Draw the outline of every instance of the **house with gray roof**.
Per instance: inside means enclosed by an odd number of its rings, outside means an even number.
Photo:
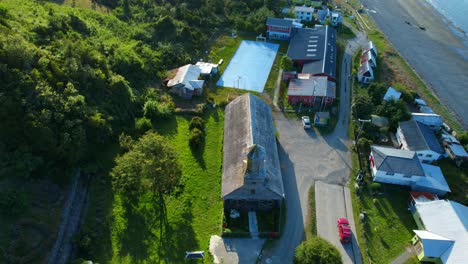
[[[302,73],[306,73],[318,76],[327,76],[330,80],[334,80],[336,76],[336,31],[334,28],[327,26],[317,26],[313,28],[304,28],[296,29],[291,36],[291,38],[287,53],[287,56],[292,59],[295,64],[299,66],[303,66]]]
[[[396,137],[400,145],[400,149],[415,151],[419,159],[424,163],[430,163],[443,157],[445,153],[434,132],[430,127],[424,124],[414,120],[408,120],[410,121],[400,122],[396,133]]]
[[[416,153],[417,152],[380,146],[371,145],[370,166],[373,177],[373,181],[383,183],[393,184],[407,186],[411,188],[414,191],[430,192],[439,196],[444,196],[450,189],[439,167],[421,163]]]
[[[186,65],[173,70],[169,71],[169,75],[167,79],[167,87],[169,87],[169,92],[180,96],[186,99],[191,99],[193,95],[201,95],[203,92],[204,80],[199,80],[201,72],[200,68],[196,66],[191,64]]]
[[[294,12],[296,16],[296,18],[302,21],[307,21],[309,22],[313,20],[314,9],[313,7],[309,7],[304,5],[305,6],[294,6]]]
[[[271,108],[261,99],[251,94],[245,94],[240,96],[227,105],[225,111],[222,181],[222,196],[224,203],[224,210],[227,212],[233,209],[240,211],[266,211],[281,207],[281,203],[284,198],[284,191],[279,162],[277,145],[274,130]]]
[[[412,241],[418,259],[422,262],[426,262],[450,264],[466,263],[468,259],[468,207],[456,202],[448,200],[428,199],[415,201],[411,204],[410,209],[419,230],[413,230],[415,236]]]

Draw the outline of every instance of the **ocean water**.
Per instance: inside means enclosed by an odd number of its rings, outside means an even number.
[[[468,0],[425,0],[428,2],[440,13],[458,29],[458,31],[463,31],[461,35],[464,35],[464,37],[468,37]]]

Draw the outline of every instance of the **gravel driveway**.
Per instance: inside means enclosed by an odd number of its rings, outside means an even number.
[[[307,220],[308,200],[308,190],[313,183],[317,181],[317,186],[322,186],[341,189],[345,195],[337,196],[336,192],[324,190],[323,195],[320,191],[321,199],[316,199],[317,216],[320,220],[317,224],[318,234],[337,246],[342,254],[344,263],[361,263],[359,250],[355,242],[354,251],[350,245],[348,249],[337,243],[336,216],[344,216],[349,218],[354,231],[352,208],[348,188],[344,187],[348,181],[351,166],[348,148],[350,144],[347,134],[350,109],[349,78],[340,87],[341,94],[339,120],[333,133],[324,136],[315,131],[304,130],[299,119],[287,119],[282,112],[274,112],[275,125],[279,134],[279,154],[285,188],[287,212],[285,228],[281,237],[268,252],[264,252],[263,263],[292,263],[295,248],[304,238],[304,226]],[[344,59],[344,66],[341,75],[346,77],[349,73],[352,50],[359,47],[361,43],[366,38],[360,34],[358,40],[349,42]],[[319,218],[323,216],[334,219]],[[318,182],[328,183],[323,185]]]

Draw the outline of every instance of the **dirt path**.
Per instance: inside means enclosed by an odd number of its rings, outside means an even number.
[[[47,263],[50,264],[63,264],[68,263],[70,256],[71,256],[73,247],[72,238],[78,230],[81,217],[87,200],[88,192],[88,180],[78,172],[77,172],[73,179],[68,198],[64,206],[60,225],[56,237],[55,243],[49,255]]]

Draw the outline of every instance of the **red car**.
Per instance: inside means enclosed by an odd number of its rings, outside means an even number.
[[[351,228],[350,228],[348,220],[345,218],[340,218],[337,220],[337,224],[339,233],[340,241],[344,243],[348,243],[351,242],[351,236],[352,238],[351,232]]]

